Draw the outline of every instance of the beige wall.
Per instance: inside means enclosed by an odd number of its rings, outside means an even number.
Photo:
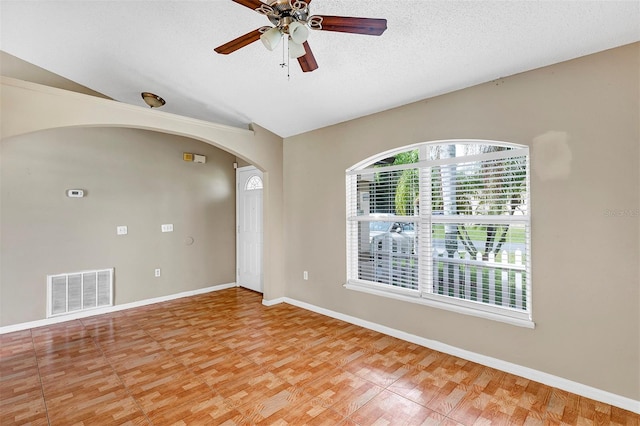
[[[200,141],[142,130],[107,128],[78,128],[44,131],[12,138],[1,142],[0,229],[1,236],[0,324],[4,325],[41,319],[46,311],[46,275],[115,267],[115,304],[122,304],[235,281],[235,189],[234,156]],[[193,152],[208,156],[205,165],[182,161],[182,152]],[[66,197],[65,191],[72,188],[84,189],[88,196],[79,199]],[[117,225],[128,225],[128,236],[116,236]],[[161,234],[160,225],[172,223],[175,232]],[[161,278],[154,278],[154,268],[161,268]]]
[[[640,201],[639,98],[640,44],[635,44],[518,75],[286,139],[284,144],[286,291],[289,297],[447,344],[528,367],[640,401],[640,369],[639,216]],[[343,289],[346,278],[345,203],[345,169],[376,153],[417,142],[460,138],[477,138],[526,144],[532,146],[532,263],[534,330]],[[562,133],[555,133],[552,142],[533,142],[534,138],[552,131],[565,132],[569,140],[563,144]],[[628,211],[625,216],[608,216],[607,211]],[[303,270],[309,271],[309,281],[302,281]]]

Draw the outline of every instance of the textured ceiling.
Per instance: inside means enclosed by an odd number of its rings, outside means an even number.
[[[388,30],[380,37],[312,31],[309,40],[320,69],[303,75],[295,59],[288,70],[280,67],[283,50],[267,51],[259,41],[227,56],[214,53],[213,48],[270,22],[263,16],[230,0],[185,1],[153,0],[13,1],[1,0],[0,5],[0,49],[4,51],[102,93],[118,101],[143,106],[140,91],[154,92],[168,101],[163,111],[245,128],[252,122],[286,137],[491,80],[640,40],[640,1],[506,1],[312,0],[311,14],[387,18]]]

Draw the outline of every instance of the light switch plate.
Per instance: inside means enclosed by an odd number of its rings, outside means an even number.
[[[84,190],[80,189],[70,189],[66,191],[68,197],[73,198],[80,198],[84,197]]]

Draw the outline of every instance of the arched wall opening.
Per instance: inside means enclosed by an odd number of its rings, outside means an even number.
[[[8,146],[22,136],[37,136],[40,132],[58,130],[66,132],[76,129],[113,129],[117,132],[134,129],[155,132],[159,138],[178,136],[187,140],[204,142],[258,167],[264,174],[264,301],[270,301],[284,296],[282,240],[282,138],[256,126],[249,130],[225,126],[107,100],[13,79],[2,77],[2,146]],[[29,317],[16,321],[6,318],[1,319],[0,325],[41,319]]]

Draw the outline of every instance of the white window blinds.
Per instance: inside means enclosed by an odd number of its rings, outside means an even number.
[[[424,145],[373,160],[364,166],[347,171],[347,237],[348,283],[374,288],[380,291],[436,300],[521,318],[530,318],[530,257],[528,148],[498,144],[456,141],[448,144]]]

